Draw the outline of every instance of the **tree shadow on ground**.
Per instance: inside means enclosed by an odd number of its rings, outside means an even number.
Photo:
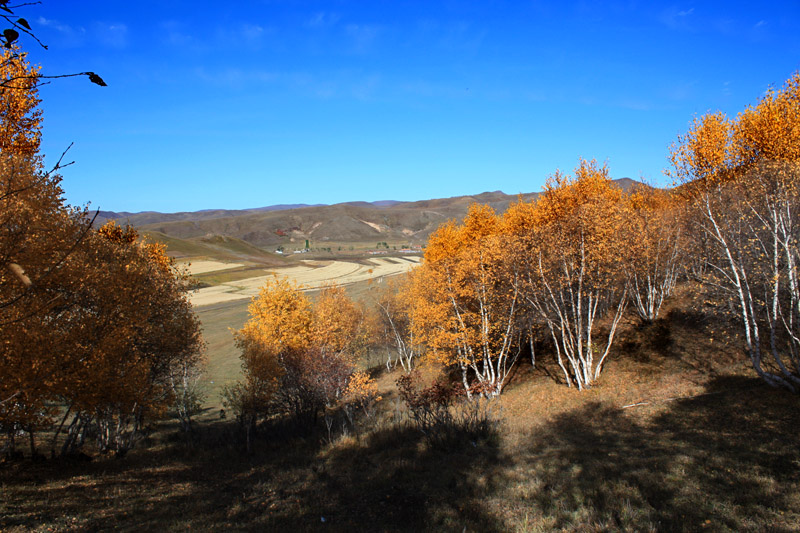
[[[483,502],[486,494],[493,491],[499,458],[498,435],[493,435],[475,440],[468,438],[444,447],[429,446],[419,431],[408,425],[402,424],[373,432],[358,439],[350,438],[318,453],[303,483],[295,484],[296,489],[291,496],[296,504],[290,506],[280,505],[271,493],[253,494],[251,501],[236,518],[258,525],[267,530],[408,531],[504,531],[508,529],[493,515]],[[252,509],[274,506],[274,512],[260,517],[251,517]]]
[[[796,429],[800,423],[798,398],[782,391],[770,390],[756,378],[724,377],[713,379],[705,395],[672,403],[666,412],[645,423],[623,410],[593,403],[557,418],[535,433],[518,453],[519,472],[535,480],[526,499],[532,514],[540,516],[547,527],[572,529],[589,528],[640,531],[754,530],[795,531],[800,508],[798,464],[800,454]]]
[[[800,397],[769,388],[757,379],[727,376],[713,379],[702,396],[666,403],[660,415],[643,416],[634,408],[624,410],[601,403],[589,403],[537,425],[521,442],[501,444],[496,434],[473,439],[466,435],[444,447],[430,446],[416,429],[402,422],[326,445],[318,433],[301,437],[280,426],[265,426],[249,456],[230,440],[231,423],[208,425],[194,447],[172,444],[137,450],[120,460],[100,459],[88,464],[57,462],[0,466],[0,528],[13,530],[121,530],[388,531],[626,530],[631,531],[795,531],[800,520]]]
[[[253,454],[246,454],[230,438],[231,424],[218,423],[213,431],[209,427],[190,450],[181,446],[138,451],[121,460],[98,460],[83,465],[60,460],[36,465],[24,463],[0,473],[0,484],[13,487],[13,497],[0,504],[0,528],[72,530],[177,530],[328,531],[502,531],[506,529],[481,501],[493,488],[493,475],[499,455],[496,434],[477,441],[468,439],[445,450],[427,446],[420,432],[404,423],[377,430],[359,439],[349,437],[332,446],[323,444],[318,433],[304,437],[281,426],[266,427],[254,442]]]

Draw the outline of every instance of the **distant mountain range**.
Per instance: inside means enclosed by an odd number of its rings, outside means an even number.
[[[148,212],[134,213],[101,211],[98,216],[98,225],[111,219],[130,224],[164,242],[178,255],[203,255],[200,248],[211,246],[237,250],[247,255],[261,254],[260,250],[272,250],[281,245],[288,246],[310,240],[319,248],[329,243],[389,242],[394,243],[423,244],[441,223],[451,219],[459,220],[464,217],[471,203],[487,204],[500,213],[519,198],[528,202],[540,193],[509,195],[499,191],[473,195],[408,202],[390,200],[373,202],[349,202],[330,205],[284,204],[244,210],[205,210],[193,212],[170,213]],[[613,180],[622,190],[628,190],[638,182],[626,178]]]
[[[240,210],[207,209],[191,212],[163,213],[154,211],[147,211],[134,213],[128,212],[98,211],[98,221],[104,222],[111,219],[123,221],[135,226],[142,226],[148,224],[168,221],[191,220],[199,220],[232,216],[238,216],[243,214],[270,211],[282,211],[308,207],[319,207],[327,204],[280,204],[270,206]]]

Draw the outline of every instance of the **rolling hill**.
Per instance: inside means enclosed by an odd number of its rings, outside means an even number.
[[[178,255],[203,255],[240,257],[247,256],[258,257],[266,249],[273,250],[279,246],[301,246],[308,240],[321,247],[329,243],[370,243],[385,242],[419,245],[425,243],[432,232],[442,223],[451,219],[461,220],[472,203],[488,204],[498,212],[502,212],[518,198],[529,201],[540,193],[509,195],[499,191],[471,195],[407,202],[385,201],[371,202],[349,202],[332,205],[285,205],[243,210],[209,210],[179,213],[159,213],[155,212],[129,213],[101,212],[99,222],[110,219],[130,223],[154,238],[168,244],[172,252]],[[626,177],[613,181],[624,190],[630,189],[636,182]]]

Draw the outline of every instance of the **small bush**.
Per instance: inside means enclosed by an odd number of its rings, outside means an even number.
[[[423,434],[428,444],[434,447],[448,447],[469,442],[476,446],[478,442],[493,436],[496,432],[499,421],[492,411],[492,400],[478,397],[470,399],[465,395],[462,388],[456,384],[450,383],[440,377],[429,387],[420,388],[417,383],[419,375],[415,372],[401,376],[397,381],[400,395],[409,410],[412,421]]]

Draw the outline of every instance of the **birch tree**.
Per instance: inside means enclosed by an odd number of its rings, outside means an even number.
[[[398,362],[406,373],[411,372],[420,356],[422,348],[414,332],[412,313],[413,303],[412,288],[414,284],[414,273],[413,271],[404,276],[398,276],[388,279],[378,291],[375,300],[384,334],[389,338],[396,355],[394,366]],[[387,368],[393,367],[391,355],[387,359]]]
[[[794,392],[800,391],[800,288],[797,280],[800,233],[800,75],[795,73],[780,91],[771,90],[754,106],[748,108],[731,121],[719,113],[706,115],[695,120],[690,130],[670,149],[674,175],[682,184],[682,192],[693,208],[695,228],[707,241],[705,282],[729,299],[736,311],[744,334],[745,350],[756,373],[770,385],[783,387]]]
[[[490,207],[473,204],[463,224],[448,223],[440,227],[430,238],[423,263],[414,277],[413,329],[427,347],[429,356],[443,364],[457,366],[461,372],[463,385],[470,396],[474,392],[487,396],[497,396],[501,393],[520,351],[517,317],[520,307],[519,286],[513,278],[513,270],[505,260],[507,253],[498,218]]]
[[[640,318],[645,322],[652,322],[658,317],[662,304],[675,288],[683,263],[685,240],[683,236],[679,206],[668,191],[642,186],[626,197],[627,206],[625,223],[621,229],[626,237],[626,246],[619,251],[623,256],[622,265],[626,275],[627,290],[632,304]]]
[[[621,229],[625,217],[622,192],[609,181],[607,168],[582,160],[571,177],[557,171],[547,182],[543,194],[531,204],[520,202],[510,207],[505,216],[508,231],[515,235],[516,263],[520,272],[518,280],[519,292],[529,309],[545,326],[550,333],[557,361],[569,386],[575,385],[581,390],[590,386],[599,377],[613,342],[616,330],[627,304],[627,290],[621,267],[620,250],[623,245]],[[610,318],[607,338],[598,343],[594,335],[598,320],[606,316]]]

